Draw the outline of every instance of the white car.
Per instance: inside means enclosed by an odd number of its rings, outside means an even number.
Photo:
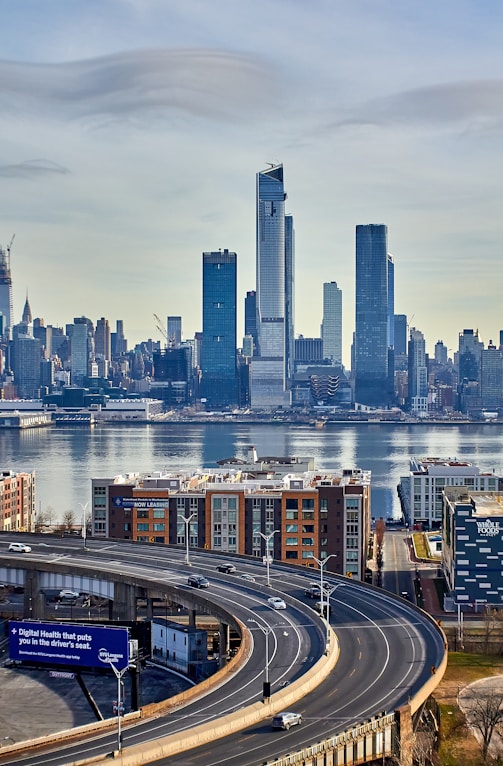
[[[8,550],[14,552],[27,553],[32,551],[31,547],[23,543],[17,542],[15,543],[11,543],[9,546]]]
[[[286,609],[286,604],[284,600],[279,597],[273,596],[275,597],[270,597],[267,602],[272,608],[278,610],[282,609]]]
[[[76,599],[80,597],[80,593],[76,591],[69,589],[62,589],[59,593],[59,598],[62,599]]]
[[[254,576],[247,573],[244,573],[240,575],[241,580],[242,579],[250,582],[254,582],[256,581]]]

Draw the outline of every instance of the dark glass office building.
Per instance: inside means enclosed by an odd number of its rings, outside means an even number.
[[[200,362],[202,377],[201,383],[202,397],[206,399],[206,409],[217,409],[236,406],[238,401],[236,354],[237,340],[236,313],[237,277],[237,254],[226,249],[222,251],[203,253],[203,327]]]
[[[356,226],[356,316],[354,350],[354,368],[355,402],[369,406],[382,407],[389,406],[393,400],[393,359],[390,334],[393,316],[392,312],[393,300],[389,293],[394,281],[393,262],[387,251],[387,227],[381,223]]]

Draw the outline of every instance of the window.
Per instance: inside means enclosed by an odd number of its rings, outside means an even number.
[[[302,500],[302,509],[303,511],[310,510],[314,510],[315,505],[314,504],[314,498],[305,498],[303,499]]]
[[[287,537],[285,540],[285,545],[288,546],[297,546],[298,544],[298,538],[296,537]]]
[[[148,531],[149,529],[149,524],[147,523],[138,523],[137,526],[137,531]]]
[[[218,497],[214,497],[213,499],[212,497],[212,506],[213,510],[221,510],[222,506],[222,499]]]
[[[161,508],[155,508],[153,512],[153,517],[156,518],[160,518],[164,519],[165,517],[165,509]]]
[[[177,497],[176,506],[177,504],[177,511],[184,511],[185,509],[185,498],[181,497]]]
[[[312,551],[307,551],[303,550],[302,553],[302,559],[311,559],[315,556],[314,555]]]
[[[303,537],[302,540],[302,545],[307,546],[314,546],[314,538],[308,537]]]
[[[298,518],[298,511],[294,511],[292,510],[288,511],[288,509],[285,513],[286,519],[293,519],[293,520]]]
[[[149,517],[149,513],[148,510],[138,510],[137,513],[137,518],[142,519],[146,519]]]
[[[229,497],[228,500],[228,507],[229,511],[236,511],[237,507],[237,498],[235,497]]]
[[[345,504],[347,509],[354,508],[359,508],[359,498],[357,497],[346,497],[345,500],[346,500]]]
[[[285,508],[288,510],[297,510],[298,508],[298,498],[288,498],[287,496],[286,501]]]
[[[328,500],[325,498],[321,498],[320,503],[320,510],[323,511],[328,511]]]
[[[298,524],[287,524],[286,527],[286,532],[289,533],[297,533],[298,531]]]
[[[198,509],[198,498],[196,497],[191,497],[189,500],[189,509],[192,511],[197,511]]]
[[[307,533],[314,533],[314,525],[310,524],[303,524],[302,527],[302,532]]]
[[[298,552],[295,550],[287,550],[285,554],[285,558],[288,559],[297,559],[298,557]]]
[[[153,526],[153,531],[156,532],[164,532],[165,530],[165,524],[163,523],[154,523]]]

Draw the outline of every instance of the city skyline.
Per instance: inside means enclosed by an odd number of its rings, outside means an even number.
[[[335,280],[343,293],[343,361],[349,368],[351,339],[355,324],[355,226],[380,222],[388,226],[390,251],[395,261],[395,312],[407,314],[424,335],[430,356],[439,337],[453,353],[463,328],[477,328],[485,344],[498,336],[502,227],[500,220],[502,54],[499,36],[503,10],[497,2],[486,2],[484,15],[475,0],[439,4],[322,0],[305,7],[294,0],[252,5],[216,0],[210,9],[192,0],[175,9],[159,0],[91,2],[71,5],[55,0],[50,5],[12,4],[3,18],[4,48],[0,64],[2,212],[0,242],[6,249],[15,233],[11,256],[16,321],[28,291],[33,312],[50,324],[62,326],[73,316],[123,318],[131,346],[149,337],[160,339],[151,316],[182,315],[185,338],[202,329],[200,269],[200,253],[226,248],[238,254],[238,342],[243,333],[245,294],[255,288],[254,177],[267,163],[284,163],[289,211],[296,219],[296,334],[317,338],[322,314],[323,284]]]

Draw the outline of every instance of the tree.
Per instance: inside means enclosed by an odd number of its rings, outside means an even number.
[[[483,762],[487,763],[489,748],[493,734],[503,722],[503,690],[500,685],[482,689],[478,686],[474,688],[469,688],[463,695],[463,705],[466,711],[467,723],[480,734],[480,745]]]
[[[66,510],[63,515],[63,529],[69,532],[73,529],[75,522],[75,515],[73,510]]]
[[[35,533],[40,533],[45,526],[47,526],[47,517],[46,512],[40,511],[35,515],[34,522],[34,529]]]

